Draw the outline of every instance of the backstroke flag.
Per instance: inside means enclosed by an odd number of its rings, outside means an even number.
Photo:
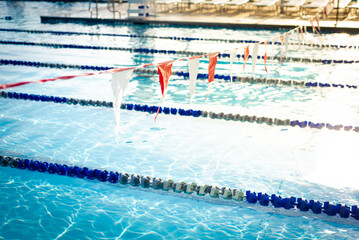
[[[296,29],[295,34],[297,38],[298,49],[300,49],[301,46],[300,33],[299,29]]]
[[[302,41],[302,45],[304,42],[304,37],[303,30],[303,26],[301,26],[300,29]]]
[[[167,92],[167,90],[169,79],[172,73],[172,69],[173,61],[168,61],[166,62],[160,63],[157,65],[158,69],[159,77],[159,81],[161,86],[162,98],[160,104],[161,105],[162,102]],[[155,122],[159,113],[160,107],[159,105],[159,107],[154,120]]]
[[[254,74],[254,72],[256,64],[258,53],[259,44],[257,42],[256,45],[255,43],[253,47],[252,58],[252,74]]]
[[[331,2],[330,2],[326,5],[325,9],[326,11],[326,15],[329,15],[332,11],[333,9],[333,5],[335,5]]]
[[[243,54],[244,59],[243,68],[243,74],[241,82],[243,82],[244,78],[244,71],[247,60],[249,56],[249,45],[247,45],[246,47],[245,45],[244,52],[244,56]]]
[[[159,63],[158,65],[159,81],[161,86],[162,98],[164,98],[165,94],[166,94],[168,85],[169,79],[172,73],[172,69],[173,61],[167,61],[169,62]]]
[[[309,21],[312,27],[313,33],[315,33],[315,32],[319,35],[320,35],[316,28],[313,24],[313,22],[311,18]]]
[[[315,16],[315,20],[316,20],[319,31],[320,32],[321,32],[319,20],[319,15],[317,15]]]
[[[325,6],[323,10],[323,20],[325,21],[327,17],[327,7]]]
[[[113,96],[113,106],[115,118],[115,130],[116,140],[118,140],[118,136],[120,121],[120,109],[123,96],[125,91],[128,86],[129,81],[132,76],[134,69],[118,72],[116,72],[112,74],[112,81],[111,85]]]
[[[217,58],[219,54],[219,52],[215,52],[208,55],[209,57],[208,75],[208,91],[209,93],[210,83],[214,81],[215,72],[215,68],[217,63]],[[207,97],[206,95],[205,99],[205,101]]]
[[[243,54],[244,58],[243,71],[244,71],[247,60],[249,56],[249,45],[247,45],[244,49],[244,56]]]
[[[266,68],[266,63],[268,58],[267,53],[267,41],[264,42],[265,46],[264,61],[264,67],[266,72],[268,73],[267,66]]]
[[[288,49],[288,41],[289,37],[287,32],[284,36],[284,53],[285,57],[287,57]]]
[[[199,62],[200,58],[196,57],[198,58],[193,58],[188,60],[189,75],[190,81],[189,87],[190,97],[190,102],[192,102],[192,99],[195,92],[196,82],[199,69]]]
[[[235,58],[237,53],[237,49],[235,49],[231,51],[230,54],[230,80],[232,83],[232,77],[233,79],[232,74],[232,67],[234,59]]]
[[[215,53],[209,55],[209,59],[208,76],[208,82],[210,83],[214,81],[215,69],[217,62],[217,58],[219,53],[217,53],[219,52]]]

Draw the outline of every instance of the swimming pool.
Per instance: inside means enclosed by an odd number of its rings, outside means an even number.
[[[115,142],[113,109],[88,107],[0,98],[0,122],[1,129],[0,154],[51,162],[146,175],[179,181],[192,182],[277,194],[358,206],[359,198],[357,179],[358,133],[351,131],[337,131],[261,124],[205,118],[194,118],[161,114],[154,124],[154,114],[123,110],[119,144]],[[358,226],[321,219],[309,212],[298,216],[290,216],[257,208],[221,205],[106,184],[101,182],[1,167],[1,221],[0,236],[5,239],[132,239],[225,239],[284,238],[355,239],[359,237]],[[207,95],[207,81],[198,81],[194,102],[189,106],[188,81],[173,74],[163,106],[198,109],[219,112],[234,113],[358,126],[358,90],[345,88],[311,88],[268,84],[232,83],[217,79]],[[15,19],[1,22],[0,27],[5,28],[154,35],[218,38],[219,34],[224,39],[263,39],[279,32],[228,29],[145,26],[88,26],[69,24],[48,25],[39,23],[38,15],[64,7],[60,3],[0,2],[1,9]],[[68,64],[104,66],[130,66],[170,59],[174,56],[97,50],[69,49],[57,49],[33,46],[0,45],[1,59]],[[54,36],[50,34],[36,34],[0,32],[1,40],[128,47],[140,47],[195,51],[211,51],[232,47],[236,44],[208,41],[193,41],[95,36]],[[291,63],[268,64],[269,73],[265,74],[262,64],[257,66],[255,76],[346,84],[357,84],[358,64]],[[112,101],[109,74],[48,83],[22,86],[8,91],[73,98]],[[158,105],[161,96],[158,76],[151,74],[135,74],[123,101],[138,104]],[[0,83],[41,79],[88,72],[84,70],[1,65]],[[321,57],[336,58],[356,58],[355,50],[342,49],[290,48],[290,53],[299,56]],[[359,35],[324,34],[321,41],[355,44]],[[229,64],[223,58],[215,69],[217,74],[228,74]],[[174,65],[174,70],[188,71],[184,62]],[[208,61],[203,59],[200,64],[201,72],[205,72]],[[78,10],[84,6],[78,3],[64,5]],[[236,63],[234,68],[237,74],[241,73],[242,64]],[[245,74],[250,76],[250,64]]]

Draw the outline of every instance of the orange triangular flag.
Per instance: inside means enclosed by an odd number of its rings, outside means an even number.
[[[217,62],[217,58],[219,53],[217,52],[218,53],[213,53],[209,55],[209,59],[208,76],[208,82],[210,83],[214,81],[215,69]]]
[[[302,39],[302,43],[304,41],[303,28],[301,25],[300,30]]]
[[[244,58],[243,71],[244,71],[247,59],[248,59],[249,55],[249,45],[247,45],[244,49]]]
[[[283,35],[280,35],[281,45],[281,54],[280,63],[282,63],[283,55],[283,42],[284,40]]]
[[[247,59],[248,59],[249,55],[249,45],[247,45],[244,49],[244,53],[243,57],[244,56],[243,71],[243,76],[241,81],[243,82],[244,78],[244,71]]]
[[[315,17],[318,27],[320,33],[321,31],[319,21],[319,17],[317,14]]]
[[[327,9],[328,8],[324,7],[323,12],[323,20],[325,21],[327,17]]]
[[[264,67],[266,72],[268,73],[267,66],[266,68],[266,63],[268,58],[267,53],[267,41],[264,42],[265,46],[264,61]]]
[[[163,98],[165,96],[169,80],[170,77],[172,73],[172,69],[173,61],[167,61],[169,62],[159,63],[158,65],[159,81],[161,85],[161,90]]]
[[[158,66],[159,81],[161,86],[162,98],[160,104],[160,106],[167,92],[167,90],[169,79],[172,73],[172,69],[173,61],[169,61],[167,62],[159,63]],[[156,121],[156,119],[159,113],[160,107],[159,105],[159,107],[154,121]]]
[[[319,36],[320,34],[317,30],[313,23],[313,22],[311,18],[310,21],[313,31],[314,34],[316,31]]]

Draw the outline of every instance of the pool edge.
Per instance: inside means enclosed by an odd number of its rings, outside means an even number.
[[[247,28],[272,30],[281,29],[291,29],[297,27],[297,25],[273,24],[258,24],[244,23],[222,22],[202,22],[198,21],[194,22],[184,21],[157,20],[140,19],[136,18],[121,19],[99,18],[73,17],[49,16],[40,16],[41,20],[41,23],[46,24],[69,23],[90,24],[88,25],[97,24],[103,24],[114,25],[123,24],[154,25],[168,25],[183,26],[206,27],[211,27],[234,28]],[[334,27],[321,26],[322,31],[334,32],[355,33],[359,33],[359,28],[342,27],[338,28]],[[307,29],[312,29],[309,25]]]

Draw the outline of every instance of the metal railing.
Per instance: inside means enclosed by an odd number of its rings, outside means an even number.
[[[89,7],[88,9],[90,13],[90,18],[92,18],[93,10],[92,6],[93,2],[93,0],[90,0],[89,3]],[[95,8],[96,14],[96,18],[98,18],[98,0],[96,0],[95,4],[96,2]]]
[[[123,0],[108,0],[107,3],[107,9],[111,12],[113,13],[113,18],[116,18],[116,13],[118,13],[120,20],[121,18],[121,13],[120,8],[123,2]]]

